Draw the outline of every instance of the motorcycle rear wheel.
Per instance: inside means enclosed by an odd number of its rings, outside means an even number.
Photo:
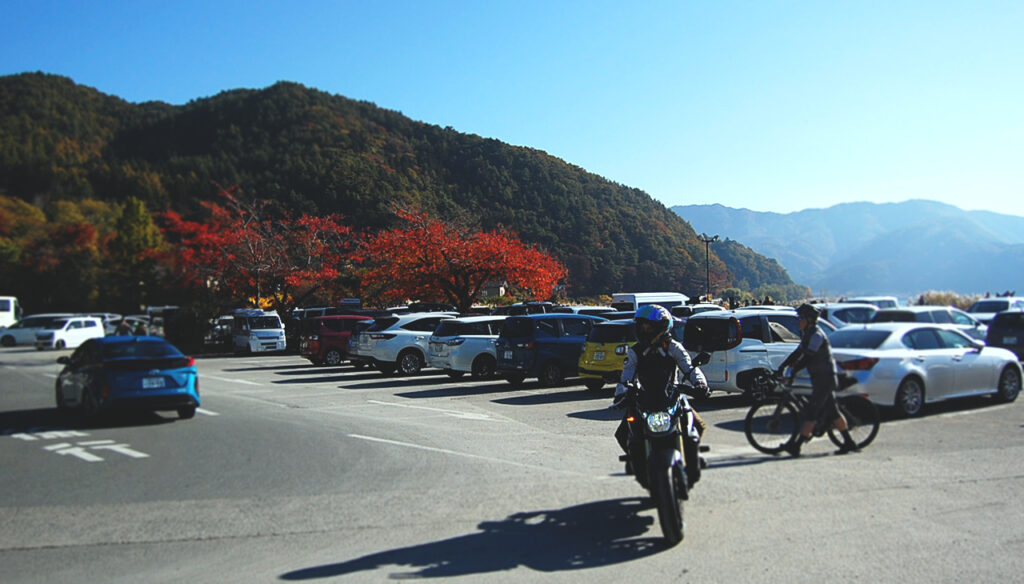
[[[658,512],[659,522],[666,541],[669,546],[675,546],[684,539],[685,523],[683,513],[682,493],[677,492],[678,489],[686,489],[685,485],[679,483],[677,475],[672,466],[662,470],[655,479],[656,483],[652,487],[652,495],[656,501]]]

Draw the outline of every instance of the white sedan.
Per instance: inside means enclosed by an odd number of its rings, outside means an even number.
[[[920,413],[926,403],[967,396],[992,394],[999,400],[1009,402],[1015,400],[1021,389],[1023,370],[1015,354],[1005,349],[986,346],[949,325],[921,323],[874,323],[863,325],[851,325],[838,330],[829,337],[835,359],[843,369],[859,380],[854,390],[867,395],[876,404],[895,407],[901,414],[912,416]]]

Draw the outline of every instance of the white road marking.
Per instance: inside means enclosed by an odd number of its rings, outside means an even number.
[[[220,381],[243,384],[257,386],[263,385],[259,383],[241,379],[226,378],[222,377],[207,375],[203,375],[202,378],[208,379],[212,379]]]
[[[209,416],[218,416],[221,414],[202,408],[197,408],[195,412],[200,413]]]
[[[484,421],[497,421],[487,414],[477,413],[470,413],[444,409],[389,402],[374,400],[368,400],[369,403],[388,406],[408,408],[437,412],[446,415],[462,419]]]

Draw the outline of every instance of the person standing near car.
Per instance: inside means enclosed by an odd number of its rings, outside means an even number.
[[[132,334],[132,330],[130,324],[126,320],[122,318],[115,330],[114,334],[119,336],[123,336]]]
[[[668,393],[673,391],[683,381],[688,381],[700,396],[707,397],[710,391],[702,370],[692,365],[689,355],[683,345],[669,335],[673,321],[672,313],[658,305],[646,305],[639,308],[634,316],[637,342],[628,349],[620,381],[616,386],[613,407],[621,407],[628,393],[627,384],[637,380],[641,391],[648,392],[662,391]],[[691,487],[699,480],[701,467],[696,444],[684,446],[685,465]],[[625,454],[629,454],[629,428],[627,412],[614,434]],[[693,412],[699,435],[703,435],[706,425],[694,409]]]
[[[841,433],[844,443],[835,453],[843,454],[860,450],[849,432],[847,421],[838,408],[835,392],[838,388],[838,381],[836,368],[828,338],[818,324],[819,310],[814,306],[805,302],[797,308],[801,338],[799,345],[779,366],[777,373],[781,376],[787,367],[791,366],[790,373],[784,382],[788,386],[792,385],[794,377],[799,370],[806,368],[810,377],[812,388],[812,395],[802,414],[804,419],[800,435],[785,448],[794,457],[799,456],[802,444],[810,439],[817,421],[827,416]]]

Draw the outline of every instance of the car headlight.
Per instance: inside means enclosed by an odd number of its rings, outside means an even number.
[[[653,432],[660,433],[668,431],[670,428],[672,420],[672,416],[667,412],[659,411],[647,415],[646,420],[648,428]]]

